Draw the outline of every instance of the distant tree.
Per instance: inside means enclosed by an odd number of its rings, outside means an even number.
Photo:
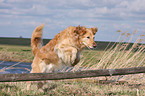
[[[19,38],[23,38],[21,35]]]

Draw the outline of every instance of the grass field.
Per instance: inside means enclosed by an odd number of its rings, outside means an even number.
[[[56,81],[51,81],[43,92],[37,89],[35,83],[32,87],[32,90],[26,90],[26,82],[10,82],[0,83],[0,94],[3,96],[27,96],[25,95],[32,96],[44,96],[42,95],[49,96],[98,96],[102,95],[103,96],[115,95],[120,96],[124,95],[127,96],[144,96],[145,94],[145,74],[133,74],[135,75],[118,76],[89,78],[83,79],[64,80]],[[82,52],[81,59],[80,63],[75,66],[75,72],[79,67],[83,67],[91,69],[101,69],[116,68],[120,68],[135,67],[144,66],[145,62],[145,45],[138,40],[135,43],[130,45],[130,43],[126,42],[127,43],[122,42],[118,43],[117,42],[104,44],[96,50],[85,50]],[[33,58],[33,57],[30,46],[26,46],[6,45],[0,45],[0,56],[1,60],[6,61],[30,62],[32,62]]]
[[[145,86],[140,84],[130,84],[126,83],[122,84],[105,84],[97,83],[97,80],[92,80],[84,79],[82,80],[75,80],[59,81],[55,81],[49,84],[47,88],[46,87],[45,92],[40,92],[42,91],[37,90],[36,86],[32,86],[33,90],[26,90],[26,84],[25,82],[13,83],[1,83],[0,86],[0,92],[1,96],[114,96],[112,95],[119,96],[123,96],[121,95],[128,96],[144,96],[145,94],[145,89],[144,91]]]
[[[11,61],[26,62],[32,62],[33,58],[33,55],[31,51],[31,47],[26,46],[22,46],[10,45],[0,45],[0,60],[3,61],[1,60],[6,61]]]

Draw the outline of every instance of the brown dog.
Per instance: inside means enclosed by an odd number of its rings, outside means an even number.
[[[82,26],[75,27],[71,26],[67,28],[61,32],[56,35],[48,44],[42,47],[42,33],[44,25],[43,24],[39,26],[33,31],[33,32],[31,40],[31,45],[34,56],[34,60],[33,60],[31,73],[46,73],[53,72],[63,67],[64,66],[75,66],[80,60],[80,54],[83,48],[84,49],[86,47],[90,48],[94,48],[96,47],[96,43],[94,41],[94,36],[97,31],[97,29],[96,27],[92,28],[80,27]]]

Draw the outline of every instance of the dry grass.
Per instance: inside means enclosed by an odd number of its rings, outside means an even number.
[[[31,51],[31,47],[23,46],[19,46],[5,45],[0,45],[0,60],[3,61],[10,61],[25,62],[32,62],[33,58],[32,52]]]
[[[145,35],[140,35],[132,46],[130,43],[132,40],[135,33],[135,31],[133,34],[127,33],[122,33],[119,37],[117,41],[113,44],[111,48],[108,49],[107,47],[108,47],[110,43],[108,45],[104,51],[92,51],[90,50],[87,54],[86,53],[82,59],[80,66],[86,67],[90,69],[108,69],[119,68],[136,67],[140,67],[144,65],[145,63],[145,53],[144,55],[145,49],[145,41],[144,37]],[[127,39],[129,40],[127,42],[123,42]],[[122,39],[120,38],[123,37]]]
[[[140,84],[127,84],[129,83],[123,84],[101,84],[96,82],[98,81],[95,80],[91,82],[84,79],[81,81],[71,80],[60,81],[49,83],[49,85],[45,90],[44,88],[44,92],[42,92],[35,87],[35,84],[32,88],[34,89],[30,90],[26,90],[26,84],[25,82],[13,83],[4,83],[0,84],[0,90],[1,88],[0,94],[3,96],[24,96],[28,95],[43,96],[77,96],[98,96],[102,95],[103,96],[107,95],[107,96],[111,95],[115,95],[120,96],[120,95],[131,96],[137,96],[137,94],[141,96],[145,95],[145,89],[144,91],[145,86]]]
[[[36,85],[32,85],[32,90],[27,91],[26,88],[26,84],[25,82],[13,83],[0,83],[0,94],[2,94],[2,96],[10,96],[8,95],[17,96],[23,96],[27,95],[44,96],[42,95],[51,96],[69,96],[67,95],[74,96],[88,96],[113,95],[122,95],[131,96],[129,95],[137,96],[141,96],[145,95],[145,74],[133,74],[135,75],[117,76],[105,77],[101,77],[85,79],[65,80],[55,81],[51,83],[49,83],[47,88],[42,92],[39,90],[37,90]],[[74,67],[73,70],[74,71],[80,70],[80,66],[84,68],[81,70],[88,69],[105,69],[120,68],[135,67],[139,67],[144,66],[145,62],[145,47],[144,43],[145,43],[144,37],[145,35],[140,35],[133,45],[129,45],[132,40],[135,33],[135,32],[131,34],[126,32],[122,33],[121,32],[119,37],[112,47],[108,48],[110,42],[104,51],[102,50],[87,50],[83,51],[81,58],[82,56],[82,58],[79,64]],[[10,47],[4,46],[0,46],[0,55],[1,59],[6,60],[15,60],[15,61],[19,60],[25,62],[29,61],[30,63],[33,59],[33,57],[31,51],[30,53],[31,48],[29,47],[24,47],[8,46]],[[113,83],[105,84],[104,83],[100,83],[100,80],[105,80],[107,79],[109,81],[113,81]],[[120,81],[125,81],[125,83],[114,83]],[[125,43],[123,42],[127,40],[129,40]],[[120,32],[122,31],[117,31]]]

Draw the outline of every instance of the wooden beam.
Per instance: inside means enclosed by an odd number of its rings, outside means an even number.
[[[107,76],[123,75],[131,74],[144,73],[145,73],[145,67],[134,67],[132,68],[113,69],[108,69],[92,70],[81,71],[71,72],[66,72],[50,73],[30,73],[14,74],[0,74],[0,82],[12,82],[27,81],[33,81],[48,80],[56,80],[67,79],[82,78],[92,77]]]

